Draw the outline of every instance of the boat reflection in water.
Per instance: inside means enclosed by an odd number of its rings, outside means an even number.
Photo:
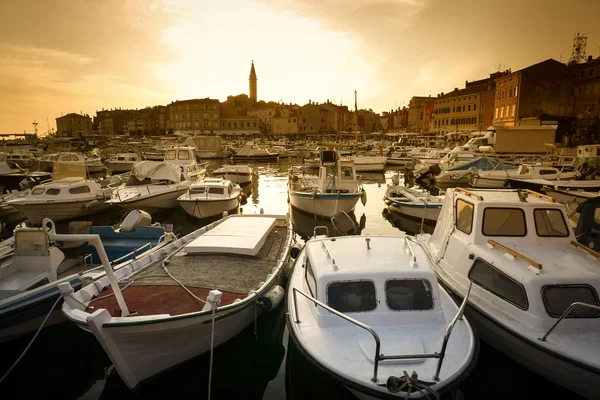
[[[389,221],[391,225],[403,232],[405,232],[410,235],[413,235],[421,233],[433,233],[436,224],[427,220],[422,221],[419,219],[415,219],[395,212],[386,207],[382,211],[382,216]]]
[[[385,174],[382,172],[357,172],[358,177],[360,182],[366,184],[371,184],[375,183],[380,184],[385,184],[386,180],[385,179]]]
[[[351,221],[343,220],[334,225],[330,218],[320,216],[304,212],[294,207],[290,207],[290,215],[294,231],[305,241],[314,235],[314,228],[318,226],[323,226],[327,228],[329,236],[342,236],[347,234],[360,235],[366,224],[366,217],[363,213],[358,222],[357,221],[354,211],[347,214],[350,218]],[[350,221],[354,226],[348,226]],[[319,232],[321,235],[323,232]]]

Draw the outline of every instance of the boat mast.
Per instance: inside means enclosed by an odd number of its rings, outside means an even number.
[[[358,119],[357,100],[357,92],[355,89],[354,93],[355,97],[355,116],[354,121],[355,127],[354,125],[355,131],[355,154],[359,153],[358,152]]]

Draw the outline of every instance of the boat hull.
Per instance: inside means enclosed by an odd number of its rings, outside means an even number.
[[[131,171],[132,168],[134,163],[132,162],[106,162],[106,167],[110,170],[115,173],[122,173]]]
[[[181,207],[187,214],[200,219],[222,215],[224,212],[228,212],[237,208],[239,204],[239,198],[231,198],[229,199],[210,200],[188,199],[179,199],[179,204]]]
[[[503,188],[508,187],[508,181],[507,177],[484,177],[475,175],[471,175],[468,180],[469,186],[476,188]]]
[[[390,201],[389,208],[391,211],[411,217],[419,219],[423,219],[431,221],[435,221],[438,219],[441,209],[442,204],[429,204],[426,206],[423,204],[417,204],[406,202]]]
[[[509,184],[511,188],[516,189],[527,189],[532,190],[538,192],[544,192],[543,186],[546,185],[542,182],[535,182],[526,180],[516,179],[509,179]],[[590,185],[582,186],[584,185],[571,187],[574,189],[592,192],[600,191],[600,182],[596,185],[593,184],[597,181],[581,181],[584,182],[590,182]],[[565,189],[569,186],[561,186],[557,180],[556,185],[552,186],[558,189]],[[549,183],[553,181],[549,181]]]
[[[465,311],[468,319],[482,339],[488,344],[511,358],[528,369],[558,385],[589,399],[597,399],[600,392],[600,371],[568,360],[558,355],[545,350],[538,345],[507,329],[499,324],[469,303]],[[457,301],[462,301],[462,296],[456,292],[438,275],[440,281]]]
[[[48,218],[55,222],[77,218],[98,213],[109,208],[111,204],[105,202],[104,199],[87,199],[78,201],[46,203],[20,203],[14,202],[10,204],[19,211],[33,224],[41,224],[44,218]],[[95,206],[89,206],[87,205],[96,200],[99,203]]]
[[[252,161],[277,161],[277,160],[279,156],[280,155],[277,154],[273,155],[266,155],[246,156],[234,155],[233,158],[234,161],[247,161],[251,162]]]
[[[344,194],[345,193],[319,194],[292,192],[289,195],[290,202],[293,207],[310,214],[314,214],[326,217],[331,217],[341,211],[349,213],[354,209],[361,195],[360,193]]]
[[[134,200],[128,200],[121,202],[115,202],[115,204],[128,210],[133,210],[137,209],[145,211],[149,213],[154,213],[166,210],[167,209],[174,209],[180,207],[177,198],[188,191],[188,186],[179,190],[170,191],[165,193],[156,194],[148,195],[150,196],[139,197]]]
[[[355,168],[357,172],[379,172],[384,171],[385,167],[385,162],[378,162],[374,163],[355,164]]]
[[[222,177],[225,179],[229,180],[233,183],[239,184],[240,186],[250,184],[252,179],[252,173],[240,172],[230,171],[224,172],[218,171],[213,171],[212,176],[217,177]]]

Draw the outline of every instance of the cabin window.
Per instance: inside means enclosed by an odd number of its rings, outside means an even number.
[[[45,189],[41,188],[37,188],[35,189],[30,193],[33,195],[40,195],[44,193]]]
[[[534,216],[536,232],[541,237],[566,237],[570,235],[562,213],[559,209],[534,209]]]
[[[191,188],[191,192],[196,193],[205,193],[205,187],[201,186],[199,187],[193,187]]]
[[[90,193],[91,191],[89,187],[84,185],[85,186],[74,187],[76,188],[70,188],[69,191],[70,194],[83,194]]]
[[[429,310],[433,309],[433,302],[431,285],[428,280],[420,279],[392,279],[385,282],[386,299],[386,303],[391,310],[398,311],[425,310]]]
[[[526,310],[528,307],[528,302],[524,286],[498,270],[491,265],[481,259],[477,259],[471,268],[468,275],[469,279],[479,286],[521,309]]]
[[[128,157],[128,161],[136,161],[136,157]]]
[[[185,150],[180,150],[178,153],[178,159],[181,160],[188,160],[190,159],[189,154],[189,152]]]
[[[73,161],[80,161],[78,156],[72,156]]]
[[[572,303],[579,302],[597,306],[599,305],[597,293],[591,286],[585,285],[554,285],[543,287],[542,292],[543,301],[547,312],[551,317],[558,318],[567,310]],[[585,307],[575,306],[565,318],[596,318],[600,316],[600,311]]]
[[[472,231],[473,217],[474,209],[472,204],[460,199],[456,200],[456,226],[458,230],[469,235]]]
[[[174,150],[167,150],[165,154],[165,159],[168,160],[174,160],[176,157],[176,151]]]
[[[218,194],[223,195],[224,193],[224,188],[220,187],[209,187],[208,192],[210,194]]]
[[[312,297],[316,298],[316,294],[317,292],[316,290],[317,286],[315,277],[309,260],[307,257],[306,261],[305,272],[305,277],[310,293]]]
[[[340,312],[364,312],[374,310],[377,306],[377,299],[374,281],[361,280],[359,281],[343,281],[330,283],[327,288],[327,304],[333,308]]]
[[[557,171],[553,170],[540,170],[539,173],[541,175],[549,175],[553,174],[551,175],[557,174]]]
[[[57,188],[49,188],[51,189],[47,189],[46,192],[47,195],[57,195],[59,194],[61,190]]]
[[[352,167],[350,166],[341,166],[341,179],[351,179],[353,178],[353,174]]]
[[[117,157],[116,161],[125,161],[125,158],[123,157]]]
[[[72,157],[70,156],[63,156],[62,158],[61,156],[61,161],[72,161]]]
[[[511,208],[485,208],[483,216],[483,220],[482,233],[487,236],[515,236],[520,237],[525,236],[527,232],[525,220],[525,215],[523,209]]]

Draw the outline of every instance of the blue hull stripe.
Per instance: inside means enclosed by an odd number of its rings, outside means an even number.
[[[53,286],[45,290],[35,293],[36,289],[31,290],[31,295],[25,297],[17,301],[12,302],[0,308],[0,313],[1,313],[8,309],[11,309],[17,305],[24,305],[33,301],[35,301],[54,294],[59,293],[59,290],[55,284]],[[81,284],[81,279],[77,278],[69,282],[73,287],[77,286]]]

